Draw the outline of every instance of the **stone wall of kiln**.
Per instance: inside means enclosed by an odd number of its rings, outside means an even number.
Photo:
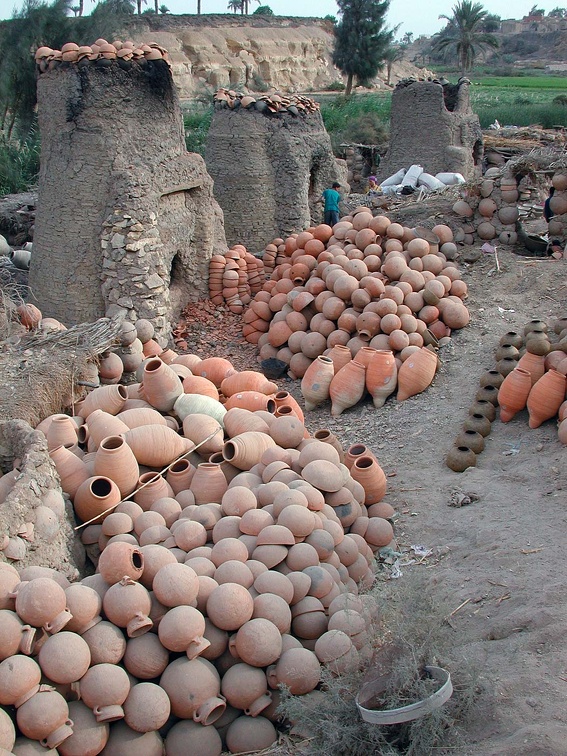
[[[287,236],[322,220],[322,206],[316,202],[322,191],[336,180],[344,184],[346,177],[346,165],[334,157],[329,136],[325,129],[319,112],[295,115],[288,113],[266,113],[240,107],[232,110],[217,104],[208,135],[205,156],[207,168],[214,181],[214,195],[223,210],[226,236],[229,245],[242,244],[255,255],[275,238]]]
[[[38,111],[42,145],[38,203],[34,239],[34,252],[29,281],[42,312],[69,325],[120,312],[129,319],[149,318],[163,337],[180,304],[208,296],[208,261],[214,253],[226,251],[222,213],[212,194],[213,183],[200,156],[186,152],[181,111],[169,67],[164,60],[133,63],[125,70],[116,61],[102,67],[95,63],[62,66],[41,74],[38,80]]]
[[[468,180],[480,175],[483,149],[483,139],[478,116],[471,111],[468,80],[463,80],[457,85],[442,85],[432,81],[401,81],[393,92],[390,129],[390,146],[379,168],[379,180],[383,180],[400,169],[415,164],[421,165],[426,173],[434,175],[440,172],[459,172]]]

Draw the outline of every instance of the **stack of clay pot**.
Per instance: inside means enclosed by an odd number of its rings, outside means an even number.
[[[211,259],[209,265],[209,292],[211,300],[217,305],[226,304],[232,312],[239,314],[243,312],[244,306],[249,304],[252,296],[262,289],[264,281],[264,269],[262,260],[255,257],[242,245],[235,245],[224,255],[214,255]]]
[[[482,180],[474,187],[469,186],[463,191],[463,195],[453,206],[453,211],[461,220],[462,226],[455,235],[455,241],[471,245],[479,240],[508,245],[515,245],[517,241],[516,222],[520,216],[518,205],[520,194],[517,180],[511,173],[503,173],[499,168],[490,168],[484,175]],[[549,225],[549,238],[563,240],[567,237],[567,172],[565,170],[553,174],[552,183],[556,191],[550,203],[554,216]]]
[[[491,423],[496,419],[496,409],[500,406],[500,421],[508,422],[524,409],[528,410],[530,428],[536,428],[547,420],[559,418],[559,440],[567,445],[567,404],[566,400],[567,350],[567,318],[557,318],[550,334],[547,322],[537,319],[526,322],[522,333],[512,330],[503,335],[495,352],[495,367],[481,375],[479,388],[466,420],[446,458],[446,465],[458,473],[477,464],[477,456],[484,450],[484,438],[491,432]]]
[[[215,107],[220,108],[226,107],[235,110],[242,108],[246,110],[254,110],[267,113],[289,113],[296,117],[301,113],[312,113],[320,110],[320,104],[307,96],[298,94],[292,95],[277,91],[255,97],[221,87],[215,94],[213,99]]]
[[[112,44],[101,38],[92,44],[80,46],[72,41],[63,45],[61,50],[54,50],[46,46],[42,46],[37,49],[34,55],[37,69],[40,74],[53,70],[63,65],[75,65],[79,67],[94,65],[108,67],[114,63],[126,70],[130,68],[134,62],[138,64],[148,61],[165,60],[169,66],[168,51],[157,43],[144,44],[138,45],[129,40],[125,41],[115,40]]]
[[[393,352],[398,371],[404,362],[424,347],[440,345],[453,330],[468,325],[470,315],[462,300],[467,296],[467,287],[455,265],[446,259],[443,249],[453,253],[452,231],[446,226],[436,226],[433,232],[417,230],[430,241],[384,216],[373,217],[367,208],[358,208],[352,215],[342,219],[334,228],[321,225],[291,236],[280,244],[269,245],[270,258],[276,263],[271,278],[254,298],[245,314],[243,332],[248,341],[258,344],[260,359],[276,358],[288,364],[290,377],[303,378],[315,359],[343,349],[356,359],[362,348]]]
[[[163,754],[180,755],[190,752],[219,756],[224,746],[233,753],[261,750],[275,742],[279,686],[285,685],[295,695],[309,695],[320,684],[321,664],[337,675],[371,661],[375,600],[361,592],[374,582],[375,553],[393,542],[392,507],[384,501],[386,478],[372,451],[359,443],[346,452],[329,430],[307,433],[299,406],[258,372],[236,372],[228,360],[184,355],[171,365],[191,365],[187,394],[173,369],[157,358],[145,363],[140,399],[130,400],[124,385],[104,385],[92,391],[77,410],[77,417],[53,416],[41,424],[62,484],[83,524],[81,535],[98,572],[71,586],[55,572],[30,567],[24,574],[0,562],[0,704],[1,746],[11,752],[17,727],[22,745],[34,739],[62,754],[123,753],[128,741],[128,753]],[[254,412],[242,405],[264,407]],[[172,428],[182,424],[183,436]]]

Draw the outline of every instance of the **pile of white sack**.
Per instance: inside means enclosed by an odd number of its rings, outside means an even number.
[[[425,172],[421,165],[415,164],[406,169],[401,169],[381,182],[381,188],[384,195],[399,195],[413,193],[407,189],[403,191],[406,187],[410,187],[414,190],[420,189],[426,193],[442,190],[448,186],[452,186],[465,183],[465,179],[460,173],[442,172],[438,173],[434,176]]]

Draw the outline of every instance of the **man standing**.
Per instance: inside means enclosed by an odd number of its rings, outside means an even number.
[[[325,189],[322,193],[322,201],[324,201],[324,223],[332,227],[339,222],[339,204],[341,197],[338,191],[340,187],[340,183],[334,182],[331,189]]]

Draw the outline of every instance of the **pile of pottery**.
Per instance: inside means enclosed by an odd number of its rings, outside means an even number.
[[[480,377],[480,386],[465,422],[446,458],[446,465],[456,472],[462,472],[468,468],[476,465],[477,457],[484,449],[484,438],[491,432],[491,423],[496,419],[496,407],[500,408],[500,421],[508,422],[524,409],[528,410],[530,428],[538,428],[544,421],[559,417],[559,440],[567,445],[567,378],[567,318],[557,318],[550,333],[546,322],[535,318],[525,324],[523,333],[510,331],[502,336],[495,354],[495,368],[487,371]]]
[[[34,56],[38,72],[43,73],[53,70],[64,64],[110,66],[113,62],[117,62],[119,66],[127,70],[135,63],[139,64],[148,61],[164,60],[168,63],[168,53],[166,49],[155,43],[137,45],[129,40],[125,41],[115,40],[112,44],[101,38],[92,44],[80,46],[73,42],[69,42],[62,46],[61,50],[54,50],[43,45],[37,49]]]
[[[312,113],[320,110],[320,104],[311,98],[298,94],[292,95],[277,91],[272,93],[261,95],[255,97],[221,87],[213,97],[215,107],[235,109],[241,108],[267,113],[289,113],[297,117],[300,113]]]
[[[371,626],[376,613],[374,601],[358,592],[373,585],[375,553],[393,541],[392,507],[384,501],[387,479],[371,451],[359,444],[346,452],[329,430],[307,433],[298,404],[255,371],[236,372],[228,360],[182,355],[171,364],[184,366],[191,372],[182,382],[174,369],[157,358],[145,362],[141,386],[107,385],[94,389],[76,409],[77,416],[55,415],[40,423],[62,483],[80,521],[82,540],[98,565],[96,574],[70,586],[56,573],[30,568],[22,581],[15,569],[0,563],[0,705],[0,746],[13,750],[13,714],[23,743],[36,740],[64,755],[120,752],[124,742],[146,754],[168,754],[237,752],[260,750],[275,742],[279,685],[298,695],[308,694],[319,685],[322,664],[337,675],[368,662],[372,654]]]
[[[243,245],[236,244],[224,255],[217,254],[212,257],[209,264],[209,294],[213,303],[217,305],[226,304],[232,312],[239,314],[243,312],[244,306],[249,304],[252,296],[262,289],[265,279],[263,261],[249,253]]]
[[[340,352],[342,365],[346,357],[366,362],[368,350],[390,351],[394,357],[397,372],[409,358],[413,360],[429,346],[438,346],[453,330],[468,325],[470,315],[462,300],[467,296],[467,284],[461,280],[460,271],[445,256],[454,252],[451,229],[438,225],[431,231],[404,227],[383,216],[374,216],[362,206],[334,226],[320,225],[268,245],[264,257],[264,268],[272,276],[254,298],[244,316],[243,333],[247,340],[258,345],[260,359],[276,358],[289,365],[288,376],[302,379],[318,356],[329,356],[338,371],[334,356]],[[400,392],[400,400],[425,389],[433,379],[434,371],[426,384],[404,396],[405,391]],[[394,380],[390,393],[397,387]]]
[[[514,245],[517,241],[516,222],[519,218],[519,209],[517,204],[520,197],[517,179],[511,174],[502,174],[499,168],[490,168],[477,186],[463,190],[463,196],[453,206],[453,211],[462,221],[463,225],[455,235],[455,241],[473,245],[477,239],[487,241],[498,240],[501,244]],[[567,172],[554,173],[552,180],[555,191],[550,203],[554,216],[549,225],[550,238],[564,238],[567,234]]]

